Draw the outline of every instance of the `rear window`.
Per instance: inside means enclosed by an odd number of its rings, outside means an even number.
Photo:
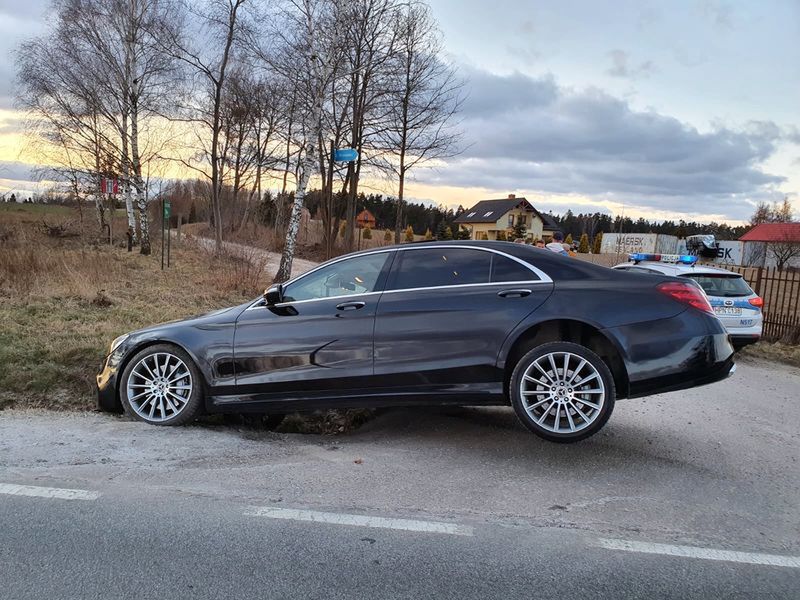
[[[753,291],[751,289],[741,276],[735,275],[695,274],[686,274],[685,277],[692,279],[697,282],[707,295],[711,296],[726,297],[739,297],[752,295]]]

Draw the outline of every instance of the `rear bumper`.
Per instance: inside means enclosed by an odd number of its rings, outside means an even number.
[[[625,349],[624,363],[627,371],[628,397],[640,397],[710,384],[728,377],[734,370],[734,350],[728,333],[718,319],[692,309],[672,318],[625,326],[605,331],[618,339],[618,347]]]
[[[693,371],[650,379],[631,386],[631,393],[629,397],[633,398],[676,391],[711,384],[725,379],[734,373],[736,369],[736,365],[732,356],[726,360],[715,363],[706,369]]]

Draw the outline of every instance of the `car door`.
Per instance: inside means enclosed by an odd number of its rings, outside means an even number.
[[[393,252],[387,251],[354,256],[330,263],[298,278],[284,287],[283,301],[273,306],[258,303],[244,311],[237,322],[234,340],[236,394],[245,397],[249,394],[257,394],[261,400],[267,400],[272,396],[280,400],[311,396],[330,390],[360,387],[373,373],[373,332],[376,307],[387,275]]]
[[[437,245],[400,250],[393,264],[386,289],[379,302],[375,325],[375,373],[387,387],[441,390],[501,391],[502,375],[496,367],[499,350],[508,333],[547,298],[552,291],[552,282],[544,273],[509,255],[482,248]]]

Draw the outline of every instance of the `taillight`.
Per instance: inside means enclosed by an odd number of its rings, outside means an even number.
[[[763,306],[763,299],[760,297],[756,297],[754,298],[750,298],[748,301],[751,305],[758,308],[762,308]]]
[[[714,314],[713,310],[706,296],[702,290],[696,286],[692,284],[675,281],[676,282],[664,282],[658,285],[657,289],[677,301],[690,306],[707,313]]]

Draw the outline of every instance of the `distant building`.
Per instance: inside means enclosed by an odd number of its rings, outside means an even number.
[[[792,223],[763,223],[755,226],[739,238],[744,247],[744,257],[743,264],[751,266],[776,266],[780,268],[792,267],[800,269],[800,223],[794,222]]]
[[[775,243],[779,242],[800,243],[800,223],[795,222],[793,223],[765,223],[759,224],[752,228],[739,238],[742,242],[770,242]]]
[[[509,194],[507,198],[500,199],[482,200],[456,218],[455,223],[464,226],[470,231],[471,239],[477,240],[481,239],[496,240],[499,233],[504,232],[507,236],[511,233],[516,224],[521,223],[526,227],[526,237],[534,239],[542,239],[551,238],[554,231],[558,230],[558,226],[550,216],[539,212],[523,197],[517,197],[513,194]]]
[[[362,228],[368,227],[374,230],[376,226],[376,220],[373,214],[368,210],[364,208],[356,217],[356,221],[357,227]]]

